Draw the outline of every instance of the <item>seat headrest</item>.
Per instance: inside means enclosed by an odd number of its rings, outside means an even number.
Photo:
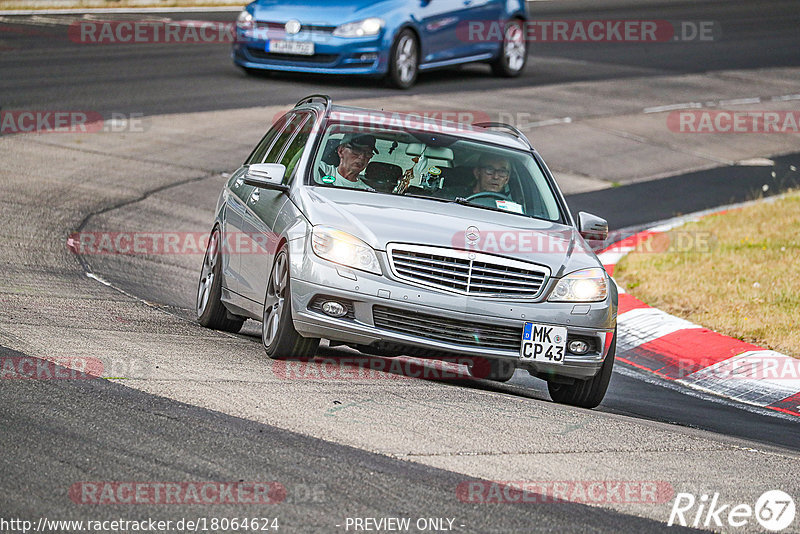
[[[392,190],[402,176],[403,172],[402,168],[395,164],[380,162],[370,162],[365,169],[364,181],[369,185],[375,189],[382,192],[388,192]]]
[[[332,138],[327,141],[322,157],[323,162],[330,165],[337,166],[340,164],[340,158],[337,151],[338,146],[341,142],[341,138]]]

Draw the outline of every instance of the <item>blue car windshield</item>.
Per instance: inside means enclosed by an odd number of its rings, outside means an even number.
[[[315,186],[357,189],[385,194],[415,196],[455,202],[553,221],[562,220],[557,199],[537,161],[530,153],[451,135],[434,136],[427,132],[358,126],[335,122],[328,125],[313,161],[308,183]]]

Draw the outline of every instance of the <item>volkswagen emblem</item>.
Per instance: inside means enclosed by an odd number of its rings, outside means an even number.
[[[298,20],[292,19],[285,24],[285,29],[287,33],[293,35],[299,33],[301,29],[301,24]]]
[[[480,237],[480,230],[475,226],[471,226],[466,229],[465,234],[466,241],[468,245],[476,245]]]

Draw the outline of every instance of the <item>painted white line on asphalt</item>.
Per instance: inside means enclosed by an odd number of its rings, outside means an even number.
[[[761,98],[757,97],[751,98],[744,98],[725,100],[720,100],[719,103],[720,106],[728,106],[743,105],[761,103]]]
[[[651,107],[646,108],[642,111],[646,114],[677,110],[684,109],[693,109],[702,108],[704,104],[697,102],[691,102],[689,103],[684,103],[667,105]]]
[[[617,351],[627,351],[654,340],[680,330],[698,328],[702,327],[683,319],[678,318],[655,308],[637,308],[618,315],[618,330],[619,334]]]
[[[790,95],[785,95],[773,97],[772,98],[771,100],[777,102],[796,100],[800,100],[800,94],[792,94]]]
[[[573,122],[572,117],[564,117],[560,118],[538,121],[519,126],[520,129],[529,129],[539,127],[561,124],[568,124]]]

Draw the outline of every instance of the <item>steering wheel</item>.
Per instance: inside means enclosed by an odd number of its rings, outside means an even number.
[[[497,200],[509,200],[508,196],[500,192],[496,192],[486,191],[477,193],[465,198],[465,200],[470,201],[483,198],[493,198]]]

